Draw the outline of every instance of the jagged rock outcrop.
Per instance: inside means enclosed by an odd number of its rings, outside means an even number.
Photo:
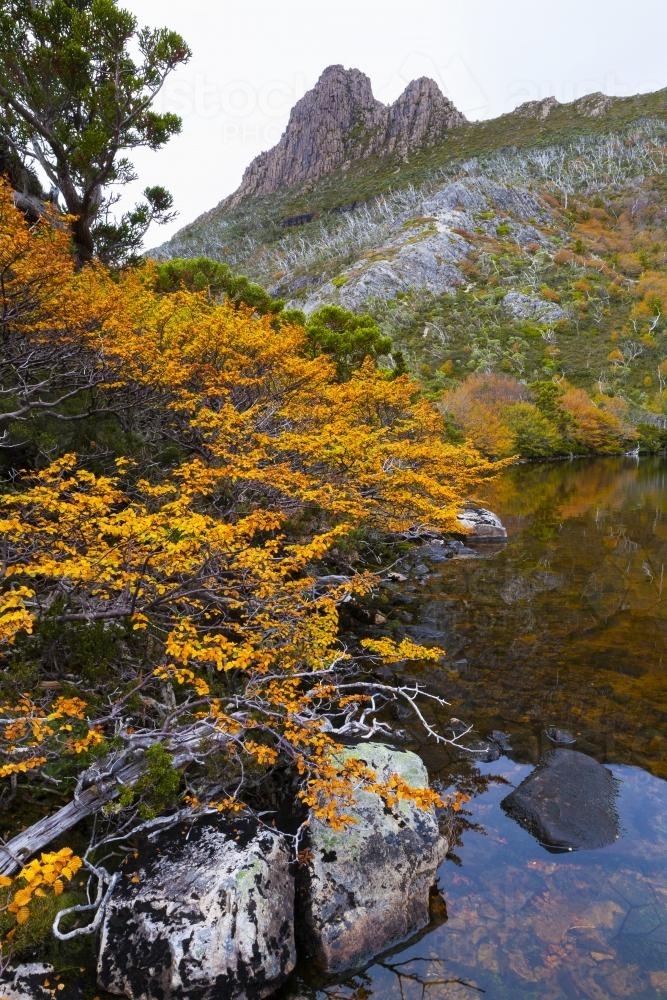
[[[556,110],[565,107],[578,114],[593,118],[604,114],[614,103],[615,99],[598,91],[584,96],[566,105],[561,104],[555,97],[551,96],[538,100],[528,101],[518,106],[512,114],[517,116],[534,118],[540,120],[545,120]]]
[[[515,319],[532,321],[544,324],[552,324],[567,318],[567,312],[559,304],[545,300],[537,295],[523,292],[512,288],[503,299],[503,306],[506,312]]]
[[[350,162],[373,155],[396,154],[402,156],[439,140],[447,130],[464,122],[465,118],[441,92],[434,81],[424,78],[412,82],[393,105],[386,106],[374,98],[369,78],[358,70],[337,65],[326,68],[315,86],[292,109],[287,127],[278,144],[270,150],[259,155],[246,169],[240,186],[227,202],[230,208],[249,196],[268,195],[277,190],[314,180]]]
[[[572,107],[579,112],[589,117],[598,117],[604,114],[614,104],[614,98],[599,92],[595,92],[584,96],[573,102]]]
[[[555,97],[551,96],[540,100],[527,101],[518,106],[512,114],[517,116],[535,118],[535,119],[544,120],[555,110],[562,106]]]
[[[274,289],[274,293],[294,297],[293,304],[308,314],[325,304],[334,303],[353,310],[366,309],[370,300],[394,298],[398,293],[419,289],[439,294],[453,292],[466,281],[462,265],[473,249],[471,234],[476,230],[493,237],[501,220],[510,226],[512,240],[522,246],[527,244],[546,245],[548,240],[534,223],[548,223],[549,216],[544,203],[525,187],[501,185],[482,176],[473,175],[464,180],[445,184],[413,204],[409,210],[393,215],[391,234],[368,255],[362,255],[336,277],[304,293],[297,281]],[[562,309],[542,300],[537,300],[546,308],[550,323],[554,308],[564,316]]]
[[[429,892],[435,881],[437,868],[447,852],[447,844],[440,834],[434,809],[420,810],[412,802],[403,800],[390,809],[385,807],[381,798],[373,793],[358,791],[351,807],[346,810],[357,822],[341,830],[335,830],[312,817],[310,821],[310,860],[307,874],[297,896],[299,900],[297,930],[303,960],[324,972],[333,973],[360,967],[377,955],[424,928],[429,923]],[[343,750],[341,756],[361,759],[384,781],[396,773],[414,788],[428,788],[428,777],[422,761],[413,753],[399,751],[381,744],[368,744]]]
[[[423,77],[409,83],[402,95],[388,109],[388,122],[385,140],[372,152],[383,153],[397,153],[404,156],[416,149],[431,145],[442,139],[446,131],[465,122],[465,118],[441,92],[436,83],[428,78]]]

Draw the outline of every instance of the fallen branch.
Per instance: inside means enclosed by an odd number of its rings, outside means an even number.
[[[72,800],[55,812],[41,819],[0,847],[0,875],[13,875],[22,868],[26,860],[86,818],[96,812],[117,797],[123,788],[134,785],[147,770],[146,750],[157,742],[162,742],[167,750],[173,754],[172,766],[179,770],[196,759],[205,740],[208,752],[228,743],[230,736],[219,731],[212,724],[198,723],[167,737],[159,733],[133,737],[127,748],[119,754],[113,754],[94,764],[81,774]]]

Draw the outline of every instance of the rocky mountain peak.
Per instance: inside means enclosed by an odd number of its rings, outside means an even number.
[[[566,105],[561,104],[555,97],[550,96],[543,99],[526,102],[516,108],[513,114],[538,120],[545,120],[555,111],[564,107],[569,108],[577,114],[593,118],[603,115],[614,103],[614,98],[603,94],[598,91],[584,96]]]
[[[369,77],[357,69],[346,69],[340,65],[332,65],[325,69],[313,89],[306,93],[292,109],[288,124],[278,144],[270,150],[259,155],[246,170],[239,188],[226,204],[233,206],[249,196],[269,194],[276,190],[314,180],[353,161],[374,155],[397,154],[401,156],[438,141],[447,130],[464,122],[465,118],[443,94],[433,80],[422,78],[409,83],[402,95],[390,106],[384,105],[374,97]]]
[[[409,83],[403,93],[388,110],[390,137],[387,152],[398,152],[405,156],[413,150],[437,142],[447,130],[465,121],[464,117],[442,93],[436,83],[431,79],[423,77]]]
[[[552,95],[543,99],[525,102],[518,106],[513,113],[520,116],[533,118],[539,120],[545,120],[555,110],[561,106],[560,102]]]
[[[600,92],[596,92],[583,96],[573,103],[573,108],[589,117],[597,117],[603,114],[610,108],[613,103],[613,98]]]

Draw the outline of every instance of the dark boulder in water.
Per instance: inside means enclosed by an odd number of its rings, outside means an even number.
[[[617,783],[609,770],[592,758],[577,751],[562,748],[548,752],[535,769],[501,804],[505,812],[527,830],[547,849],[557,851],[600,848],[613,842],[619,837],[619,821],[616,807]]]

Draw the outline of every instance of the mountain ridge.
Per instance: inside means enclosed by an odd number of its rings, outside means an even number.
[[[498,151],[560,145],[574,137],[613,132],[641,119],[667,120],[667,89],[628,97],[612,97],[593,93],[565,105],[552,98],[526,103],[498,118],[464,123],[449,129],[442,140],[415,150],[407,156],[373,154],[360,159],[349,160],[317,178],[277,188],[270,194],[249,194],[242,184],[237,190],[185,225],[164,243],[151,249],[147,255],[157,260],[183,256],[188,257],[206,255],[244,269],[253,279],[268,282],[268,276],[252,269],[253,245],[281,240],[285,227],[294,224],[301,227],[332,213],[344,213],[385,193],[421,183],[432,174],[457,163]]]
[[[383,104],[374,97],[370,79],[358,69],[346,69],[341,65],[332,65],[325,69],[315,85],[293,106],[287,126],[279,142],[269,150],[259,154],[246,169],[239,187],[225,202],[231,208],[248,197],[266,195],[280,189],[314,181],[351,161],[378,155],[397,155],[403,157],[416,150],[438,142],[452,128],[464,123],[466,119],[442,93],[434,81],[424,77],[410,82],[397,100],[390,105]]]

